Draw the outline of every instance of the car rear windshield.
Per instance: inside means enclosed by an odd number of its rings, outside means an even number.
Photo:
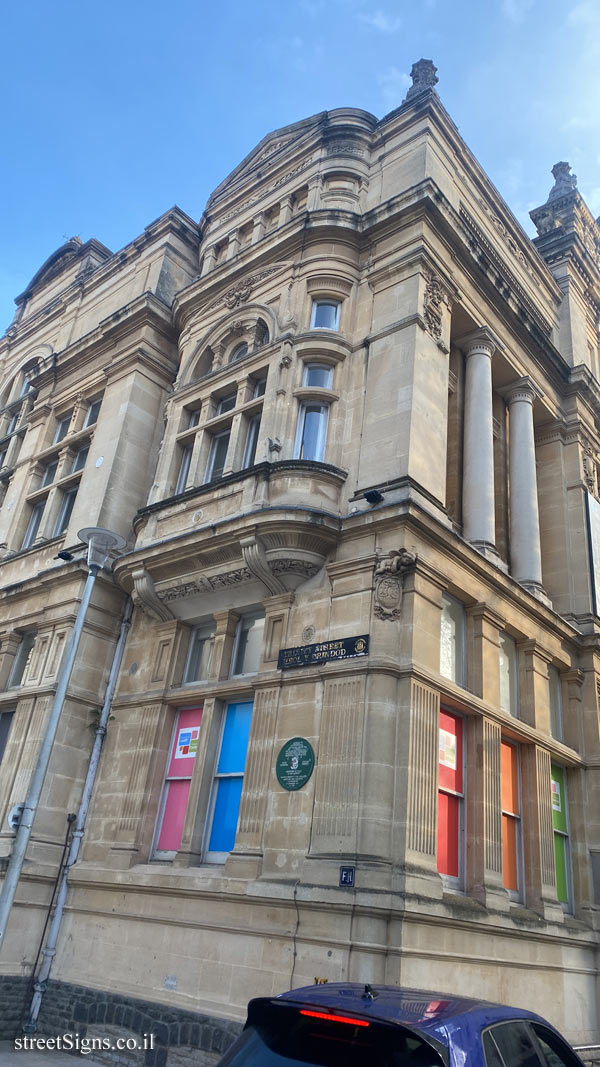
[[[334,1010],[309,1009],[310,1013],[296,1006],[264,1005],[251,1007],[249,1023],[240,1038],[220,1062],[219,1067],[281,1067],[285,1065],[320,1067],[364,1067],[368,1063],[382,1067],[444,1067],[443,1060],[436,1050],[419,1036],[404,1027],[384,1025],[374,1022],[352,1018]]]

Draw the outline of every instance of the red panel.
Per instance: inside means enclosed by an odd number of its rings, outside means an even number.
[[[459,809],[460,801],[458,797],[444,793],[440,791],[438,795],[438,835],[437,866],[440,873],[455,877],[459,877]]]
[[[439,746],[439,786],[459,793],[463,792],[462,769],[463,765],[462,738],[462,719],[443,710],[440,713]]]
[[[199,733],[202,714],[202,708],[187,710],[179,712],[166,778],[175,777],[191,777],[193,770],[194,761],[198,746]]]
[[[190,778],[183,780],[176,780],[168,782],[166,786],[167,794],[160,835],[157,845],[157,850],[177,851],[180,846],[187,805],[188,796],[190,788]]]

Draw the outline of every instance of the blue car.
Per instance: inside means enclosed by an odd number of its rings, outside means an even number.
[[[386,986],[334,983],[296,989],[273,998],[257,998],[250,1002],[244,1032],[219,1062],[219,1067],[277,1067],[311,1065],[322,1067],[584,1067],[580,1058],[552,1026],[532,1012],[480,1000]]]

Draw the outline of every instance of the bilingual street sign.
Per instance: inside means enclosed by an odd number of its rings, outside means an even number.
[[[295,737],[286,743],[279,752],[276,763],[276,772],[279,783],[285,789],[289,791],[295,791],[303,787],[311,777],[315,762],[315,755],[312,746],[305,738]]]
[[[282,670],[320,664],[326,662],[354,658],[367,655],[369,651],[369,635],[346,638],[279,650],[277,668]]]

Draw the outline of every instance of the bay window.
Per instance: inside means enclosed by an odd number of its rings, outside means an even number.
[[[329,410],[329,404],[324,403],[304,402],[300,406],[296,439],[294,453],[294,458],[318,462],[322,462],[324,458],[326,441]]]
[[[222,477],[225,466],[231,433],[230,427],[214,435],[212,439],[207,466],[205,474],[205,482],[216,480]]]

